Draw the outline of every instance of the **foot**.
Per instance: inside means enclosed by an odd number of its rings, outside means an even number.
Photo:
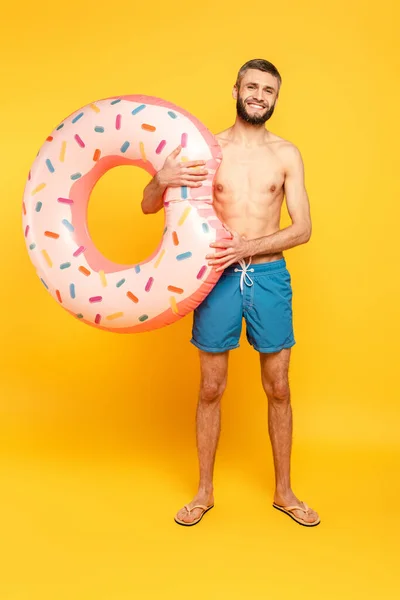
[[[274,499],[274,503],[280,506],[286,507],[287,506],[299,506],[305,508],[305,504],[297,498],[293,492],[291,491],[285,493],[281,493],[275,492]],[[319,516],[318,516],[317,512],[310,508],[309,507],[307,512],[299,510],[295,510],[291,511],[293,515],[307,522],[308,523],[312,523],[318,520]]]
[[[187,523],[191,523],[199,518],[204,511],[198,507],[189,513],[185,506],[176,514],[176,518]],[[209,493],[199,492],[193,500],[187,505],[190,510],[193,506],[200,505],[211,506],[214,502],[213,493]]]

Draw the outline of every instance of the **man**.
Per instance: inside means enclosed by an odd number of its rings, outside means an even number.
[[[248,342],[259,352],[263,387],[268,399],[268,425],[273,453],[276,485],[273,506],[304,526],[316,526],[320,521],[318,514],[295,496],[290,483],[290,460],[292,441],[292,415],[288,377],[291,348],[295,343],[292,322],[292,299],[291,280],[282,251],[307,242],[311,234],[310,208],[304,181],[304,170],[301,155],[297,147],[266,129],[265,123],[273,114],[279,95],[282,79],[275,66],[266,60],[257,59],[246,62],[239,71],[232,95],[236,101],[237,115],[234,125],[216,136],[222,149],[223,159],[214,182],[214,206],[216,213],[232,235],[232,239],[214,243],[215,253],[207,255],[208,262],[218,271],[224,270],[220,280],[194,313],[192,342],[200,351],[201,382],[197,412],[197,441],[200,475],[198,491],[193,501],[180,510],[174,519],[177,523],[187,526],[195,525],[214,504],[213,477],[215,457],[220,431],[220,402],[226,386],[229,350],[237,348],[244,316]],[[204,161],[179,162],[179,146],[166,160],[164,165],[145,189],[142,204],[143,213],[155,213],[163,207],[163,192],[169,186],[200,186],[207,174]],[[279,231],[281,209],[285,197],[292,224]]]

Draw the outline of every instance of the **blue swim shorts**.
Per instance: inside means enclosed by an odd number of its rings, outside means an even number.
[[[277,352],[283,349],[292,347],[295,343],[292,319],[292,299],[291,276],[286,266],[286,262],[283,258],[271,262],[256,264],[249,264],[242,260],[226,269],[210,293],[194,311],[191,343],[201,350],[214,353],[227,351],[239,347],[243,318],[246,323],[246,336],[248,341],[258,352],[267,353]]]

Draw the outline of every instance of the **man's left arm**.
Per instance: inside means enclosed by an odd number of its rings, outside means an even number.
[[[225,251],[217,252],[214,256],[208,255],[207,258],[212,258],[209,264],[217,266],[216,271],[222,270],[241,259],[250,256],[278,253],[305,243],[310,239],[312,229],[309,200],[305,186],[303,161],[299,150],[295,146],[291,146],[287,149],[285,181],[284,186],[287,208],[293,224],[270,235],[250,240],[227,228],[233,236],[232,240],[216,242],[209,246],[216,248],[225,248]]]

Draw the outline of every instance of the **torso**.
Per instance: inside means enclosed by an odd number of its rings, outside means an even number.
[[[229,129],[216,136],[223,153],[223,160],[214,181],[214,207],[218,218],[230,228],[249,239],[253,239],[273,234],[280,229],[280,220],[284,194],[285,168],[285,150],[292,144],[282,138],[266,131],[265,142],[255,147],[247,147],[232,141]],[[283,252],[274,254],[257,255],[252,258],[252,263],[269,262],[283,257]]]

